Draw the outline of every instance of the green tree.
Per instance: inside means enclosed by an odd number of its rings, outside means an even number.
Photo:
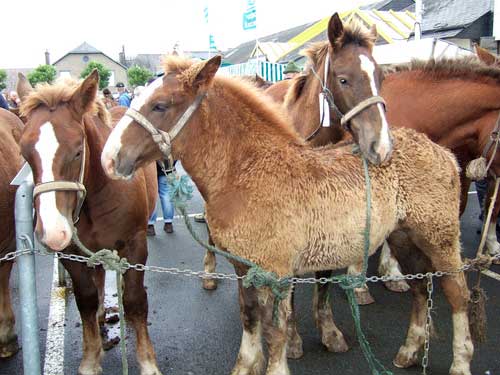
[[[7,74],[5,70],[1,69],[0,70],[0,90],[2,90],[6,88],[6,84]]]
[[[144,86],[147,82],[149,79],[153,77],[153,73],[147,69],[139,66],[138,65],[134,65],[134,66],[130,68],[127,70],[127,74],[129,82],[132,86]]]
[[[98,69],[100,79],[99,80],[99,89],[103,89],[107,87],[109,83],[109,79],[111,75],[111,71],[102,64],[98,62],[92,61],[90,61],[82,72],[80,76],[80,78],[86,78],[94,69]]]
[[[45,82],[51,84],[56,77],[57,73],[55,68],[51,65],[40,65],[33,71],[29,73],[27,78],[32,86],[34,86],[39,83]]]

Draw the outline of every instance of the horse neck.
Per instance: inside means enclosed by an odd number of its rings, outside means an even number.
[[[101,165],[100,158],[102,151],[104,147],[105,141],[111,130],[107,128],[97,116],[85,115],[83,119],[84,129],[87,145],[88,147],[85,168],[85,179],[84,183],[86,187],[88,196],[90,196],[96,192],[101,190],[107,179]]]
[[[322,82],[325,82],[324,71],[324,66],[325,62],[323,58],[318,67],[314,68],[319,78],[310,70],[300,96],[295,102],[288,104],[287,108],[295,128],[304,139],[306,139],[317,130],[320,125],[319,100],[319,95],[322,90]],[[322,146],[331,143],[336,143],[343,138],[344,133],[340,127],[340,121],[336,118],[336,114],[330,109],[330,126],[319,129],[318,133],[312,138],[310,142],[312,146]]]
[[[492,113],[500,110],[500,85],[491,83],[478,82],[456,79],[442,79],[437,81],[423,77],[421,73],[415,72],[406,72],[388,75],[383,84],[381,94],[386,101],[388,110],[387,117],[390,124],[396,126],[410,127],[425,133],[434,141],[451,148],[459,147],[475,136],[479,142],[490,133],[494,125],[494,121],[489,121],[487,126],[480,120],[486,116],[491,117]]]
[[[193,180],[206,202],[231,188],[251,170],[258,167],[259,160],[278,157],[278,152],[284,152],[290,144],[296,144],[301,142],[293,130],[287,131],[282,125],[273,123],[272,115],[268,117],[264,111],[254,108],[244,96],[220,95],[220,89],[212,89],[202,106],[197,112],[190,124],[184,128],[179,137],[178,141],[173,143],[173,156],[181,160],[184,168]]]

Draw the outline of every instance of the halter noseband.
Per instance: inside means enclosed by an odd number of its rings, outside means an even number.
[[[136,110],[129,108],[124,115],[131,118],[140,125],[151,135],[153,140],[157,145],[165,159],[171,156],[171,143],[173,140],[187,123],[193,114],[197,109],[207,94],[203,93],[197,95],[195,99],[186,110],[171,129],[167,132],[161,130],[155,127],[146,117]]]
[[[357,105],[344,114],[335,103],[332,92],[328,88],[326,84],[328,76],[329,66],[330,59],[328,53],[325,58],[324,79],[321,79],[316,72],[313,66],[311,66],[311,70],[320,83],[322,88],[321,93],[327,101],[329,106],[336,114],[340,121],[341,126],[346,130],[349,131],[348,122],[356,116],[372,105],[383,104],[384,108],[386,104],[384,99],[380,96],[373,96],[366,99],[357,104]],[[323,123],[324,117],[320,119],[320,126],[309,136],[305,139],[308,141],[313,138],[324,125]],[[326,127],[330,127],[329,123]]]
[[[80,170],[78,181],[64,181],[66,180],[51,181],[43,183],[36,184],[34,188],[33,195],[33,200],[39,195],[47,192],[58,191],[75,191],[77,194],[77,201],[73,215],[73,223],[78,223],[79,217],[86,195],[86,189],[83,183],[84,175],[85,171],[86,147],[85,141],[83,147]]]

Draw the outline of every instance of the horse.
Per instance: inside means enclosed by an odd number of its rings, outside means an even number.
[[[23,128],[23,124],[18,117],[6,110],[0,108],[0,181],[3,181],[0,185],[0,226],[2,229],[0,232],[0,257],[4,257],[7,253],[16,250],[15,235],[15,228],[14,211],[16,188],[9,184],[21,167],[23,162],[18,144],[21,134]],[[0,264],[0,358],[7,358],[15,354],[19,349],[15,327],[15,318],[11,303],[9,281],[13,263],[12,261],[2,261]]]
[[[25,79],[19,81],[18,90],[23,98],[21,112],[28,120],[20,142],[22,154],[32,168],[35,183],[34,202],[36,213],[35,233],[41,243],[54,251],[84,255],[72,242],[75,227],[82,243],[93,252],[104,248],[116,250],[132,264],[137,263],[145,264],[147,257],[146,227],[148,218],[155,206],[156,192],[156,174],[152,165],[140,170],[134,178],[127,182],[110,180],[104,173],[99,162],[102,149],[111,129],[110,116],[103,103],[96,99],[99,80],[98,71],[94,70],[81,84],[64,82],[53,85],[39,85],[35,91]],[[85,264],[62,260],[64,266],[71,276],[77,305],[81,316],[83,329],[83,354],[78,373],[84,375],[102,373],[101,362],[103,352],[98,323],[104,321],[103,297],[104,271],[101,266],[93,270]],[[148,304],[143,272],[128,269],[124,275],[124,303],[126,319],[136,332],[137,344],[136,355],[142,375],[160,374],[157,364],[155,352],[147,329]]]
[[[495,89],[495,69],[486,69],[471,58],[455,60],[444,59],[438,61],[432,60],[427,63],[417,62],[408,65],[393,68],[391,72],[385,72],[385,78],[381,87],[381,96],[386,100],[387,120],[394,127],[409,127],[425,133],[433,140],[451,149],[457,157],[462,168],[462,188],[461,213],[465,209],[470,181],[465,175],[467,163],[481,155],[490,138],[497,118],[499,90]],[[329,142],[336,143],[344,140],[350,136],[342,127],[338,126],[338,114],[331,109],[329,117],[335,120],[331,126],[321,126],[318,95],[322,92],[335,94],[338,85],[334,71],[326,77],[324,69],[328,51],[332,49],[331,41],[317,43],[303,52],[308,58],[310,67],[307,72],[293,81],[285,99],[285,105],[299,133],[313,144],[323,145]],[[388,246],[383,245],[380,260],[379,273],[401,276],[401,271]],[[500,248],[496,238],[495,223],[489,226],[487,244],[490,254],[496,254]],[[391,281],[384,284],[391,290],[404,291],[408,288],[404,281],[396,282]],[[357,293],[358,300],[363,303],[373,301],[367,289],[359,289]],[[498,154],[492,155],[492,150],[486,150],[493,159],[492,172],[498,167]],[[354,274],[359,273],[361,265],[349,266],[349,273]],[[500,212],[500,198],[495,206],[494,214]],[[456,97],[460,98],[460,108],[456,108]],[[488,96],[488,100],[481,101],[481,96]],[[474,100],[468,101],[472,93]],[[493,190],[489,189],[488,198]],[[477,77],[480,82],[473,82]]]
[[[363,230],[366,217],[365,177],[362,159],[351,147],[315,149],[307,145],[286,120],[286,116],[252,87],[230,77],[216,76],[222,57],[216,56],[202,63],[171,56],[164,60],[165,75],[157,79],[142,96],[142,105],[127,114],[113,130],[104,147],[101,158],[103,168],[110,178],[129,179],[144,163],[162,158],[166,152],[180,160],[206,201],[206,217],[214,243],[220,248],[251,261],[281,277],[317,271],[343,268],[363,258]],[[460,185],[457,162],[450,152],[411,129],[398,129],[392,132],[393,147],[381,150],[379,146],[388,138],[388,130],[376,119],[381,109],[375,104],[352,118],[350,127],[362,144],[372,145],[367,151],[381,151],[369,156],[377,165],[367,165],[371,181],[371,227],[368,253],[373,254],[386,238],[391,243],[399,232],[411,255],[402,257],[404,267],[415,266],[425,259],[426,269],[457,271],[442,277],[441,283],[452,309],[454,354],[450,375],[469,375],[473,348],[469,333],[467,307],[469,292],[461,269],[459,215]],[[291,311],[291,297],[278,301],[277,322],[273,323],[274,296],[267,287],[244,288],[240,279],[238,286],[243,332],[240,350],[232,375],[259,374],[265,362],[261,340],[263,335],[269,347],[268,375],[289,374],[287,359],[287,321]],[[425,281],[413,280],[414,297],[408,337],[396,356],[396,366],[407,367],[416,364],[419,351],[424,343],[425,307]],[[373,64],[367,54],[357,60],[366,70],[366,85],[360,93],[353,89],[344,89],[345,101],[337,101],[343,112],[352,109],[372,94]],[[244,277],[248,267],[234,260],[236,274]],[[345,339],[334,325],[338,341]]]
[[[258,88],[265,90],[273,86],[273,82],[269,81],[267,81],[262,77],[256,73],[255,75],[249,75],[241,76],[241,79],[245,80],[253,84]]]

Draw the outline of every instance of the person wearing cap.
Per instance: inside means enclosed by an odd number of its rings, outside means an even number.
[[[296,65],[294,61],[290,61],[286,66],[284,72],[283,70],[285,80],[291,79],[300,74],[301,73],[301,69]]]
[[[117,82],[116,86],[119,96],[118,100],[118,104],[121,106],[130,107],[131,99],[129,95],[125,89],[125,85],[121,82]]]

